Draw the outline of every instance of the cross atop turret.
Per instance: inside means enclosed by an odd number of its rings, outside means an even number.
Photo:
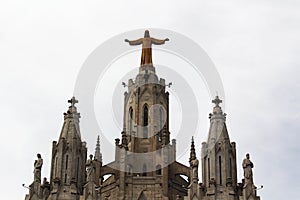
[[[74,107],[77,102],[78,104],[78,100],[73,96],[69,101],[68,99],[68,103],[71,103],[71,106]]]
[[[214,100],[212,100],[212,104],[213,103],[217,106],[215,107],[219,107],[219,104],[222,103],[222,100],[218,98],[220,97],[216,96]]]

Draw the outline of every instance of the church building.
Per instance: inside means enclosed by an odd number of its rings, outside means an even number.
[[[87,155],[87,145],[82,139],[85,134],[81,134],[79,122],[80,115],[76,107],[78,101],[74,96],[68,101],[70,105],[64,116],[64,121],[58,141],[53,141],[52,148],[51,164],[50,169],[49,181],[40,174],[43,164],[42,156],[38,154],[34,166],[34,179],[29,187],[29,191],[24,200],[260,200],[256,193],[257,189],[253,181],[253,164],[250,160],[250,154],[246,155],[242,165],[237,165],[236,150],[236,143],[231,141],[226,126],[226,116],[221,107],[222,100],[217,96],[212,100],[213,106],[209,119],[210,127],[208,133],[208,141],[196,145],[191,137],[190,155],[188,166],[176,161],[176,140],[171,138],[169,123],[169,93],[164,79],[157,76],[152,60],[152,45],[162,45],[170,39],[161,40],[150,37],[149,31],[146,30],[143,38],[131,41],[126,39],[129,45],[142,45],[141,65],[135,79],[129,79],[127,84],[128,88],[124,95],[123,129],[120,134],[120,138],[115,138],[115,160],[110,163],[103,163],[100,148],[100,139],[98,135],[95,155]],[[239,182],[237,175],[238,168],[244,171],[244,178]],[[198,168],[201,173],[203,180],[199,181]]]

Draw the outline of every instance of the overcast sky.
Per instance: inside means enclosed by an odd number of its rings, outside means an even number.
[[[254,178],[257,186],[265,185],[258,193],[263,200],[298,199],[300,190],[299,157],[300,150],[299,143],[300,116],[299,112],[300,88],[299,76],[300,72],[300,38],[300,6],[297,0],[257,0],[247,1],[241,0],[189,1],[125,1],[21,1],[12,0],[0,2],[0,46],[1,124],[0,128],[1,140],[0,150],[1,154],[1,199],[23,199],[28,191],[22,187],[22,183],[29,185],[33,179],[33,163],[38,151],[44,157],[43,176],[49,177],[50,162],[52,141],[58,139],[63,119],[63,113],[67,108],[66,100],[72,96],[77,75],[83,63],[92,51],[103,42],[116,35],[130,30],[144,28],[159,28],[172,30],[187,36],[199,44],[214,62],[222,79],[226,96],[227,125],[231,139],[237,143],[238,167],[238,178],[242,178],[241,162],[246,152],[250,152],[255,165]],[[199,155],[201,141],[208,135],[208,112],[212,110],[209,97],[207,97],[207,107],[199,113],[207,122],[203,124],[202,137],[197,137],[196,146]],[[94,151],[95,141],[87,141],[90,154]],[[81,129],[83,141],[87,135],[98,133],[86,133]],[[180,161],[187,164],[187,160],[182,157]],[[112,160],[104,155],[104,161]],[[84,121],[84,112],[81,119]]]

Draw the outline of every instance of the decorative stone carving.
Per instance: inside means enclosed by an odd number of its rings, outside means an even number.
[[[37,156],[37,160],[35,160],[34,165],[34,182],[38,182],[41,183],[41,171],[43,163],[43,158],[42,160],[41,154],[38,153]]]
[[[89,182],[94,181],[95,173],[95,164],[93,160],[93,155],[90,155],[90,160],[89,158],[86,164],[87,177],[86,181]]]
[[[243,161],[242,166],[244,170],[244,187],[243,185],[244,193],[244,198],[247,200],[248,200],[250,196],[256,196],[255,194],[255,190],[256,188],[253,181],[253,174],[252,169],[254,166],[254,165],[250,160],[250,156],[247,152],[246,157]]]

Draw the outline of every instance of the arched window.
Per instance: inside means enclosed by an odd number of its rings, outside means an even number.
[[[156,168],[156,175],[161,175],[162,173],[161,165],[157,165]]]
[[[142,173],[143,171],[142,176],[147,176],[147,167],[145,163],[143,166]]]
[[[148,137],[148,107],[146,104],[143,109],[143,137],[146,138]]]
[[[162,140],[162,136],[163,126],[164,125],[163,120],[164,120],[163,115],[163,110],[161,107],[159,110],[159,116],[158,129],[159,127],[158,136],[158,141],[160,142]]]
[[[129,122],[129,130],[130,138],[132,136],[133,124],[133,110],[130,106],[129,113],[129,118],[128,116],[129,120],[128,118]]]

